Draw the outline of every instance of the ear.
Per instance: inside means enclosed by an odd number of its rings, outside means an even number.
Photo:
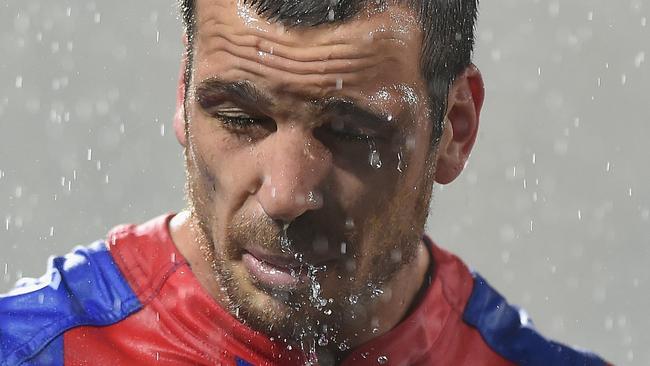
[[[181,62],[177,88],[176,103],[176,110],[173,119],[173,126],[176,137],[180,144],[185,147],[187,143],[185,129],[185,75],[187,64],[187,56],[184,56]],[[184,36],[184,43],[187,49],[187,37]]]
[[[457,178],[464,168],[476,139],[479,123],[479,118],[484,98],[484,86],[481,73],[476,66],[470,64],[456,79],[450,89],[448,97],[448,105],[444,125],[443,134],[439,143],[435,179],[439,184],[448,184]]]

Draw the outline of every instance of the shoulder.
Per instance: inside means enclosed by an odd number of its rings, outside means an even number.
[[[496,353],[518,365],[566,365],[603,366],[608,364],[596,355],[590,352],[574,348],[546,338],[536,330],[531,319],[525,310],[508,303],[504,297],[488,284],[486,280],[476,272],[472,273],[474,280],[473,288],[463,313],[463,320],[478,331],[486,344]]]
[[[479,334],[482,343],[499,356],[517,365],[577,365],[586,366],[607,365],[607,363],[593,353],[571,347],[547,338],[536,330],[531,319],[525,310],[511,304],[478,273],[470,270],[458,257],[436,246],[431,239],[425,237],[425,241],[429,244],[435,264],[437,281],[441,281],[442,293],[448,303],[459,315],[463,324]]]
[[[141,304],[115,264],[105,242],[99,241],[86,247],[78,247],[65,256],[50,257],[46,274],[37,279],[25,279],[16,284],[15,288],[8,293],[0,296],[0,365],[11,365],[20,364],[38,357],[44,357],[57,364],[56,359],[63,359],[62,335],[66,330],[83,325],[108,325],[123,319],[140,308]]]

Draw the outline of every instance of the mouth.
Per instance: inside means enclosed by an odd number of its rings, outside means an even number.
[[[253,279],[263,287],[268,289],[277,290],[290,290],[305,286],[309,283],[309,278],[307,275],[307,269],[305,264],[300,262],[294,258],[285,256],[268,254],[261,252],[245,251],[242,256],[242,263]]]

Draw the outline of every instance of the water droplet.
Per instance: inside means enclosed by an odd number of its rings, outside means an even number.
[[[328,19],[329,21],[333,21],[335,17],[335,14],[333,9],[330,9],[328,13]]]
[[[337,78],[336,81],[336,88],[337,90],[341,90],[343,86],[343,80],[341,78]]]
[[[377,360],[378,364],[382,365],[386,365],[388,362],[388,357],[384,355],[380,355]]]
[[[346,220],[345,224],[345,228],[349,230],[353,229],[355,226],[354,220],[350,217],[349,216]]]
[[[374,141],[370,141],[370,145],[369,164],[375,169],[379,169],[382,167],[382,163],[379,152],[377,150]]]
[[[340,245],[340,253],[342,254],[346,254],[347,250],[347,246],[346,242],[342,242]]]
[[[348,341],[343,341],[345,342],[341,342],[338,347],[340,351],[345,351],[349,349],[350,347],[347,342]]]
[[[397,155],[398,160],[397,169],[401,174],[403,171],[404,165],[402,155],[402,153],[401,148]]]
[[[326,335],[322,335],[319,339],[318,341],[318,345],[322,347],[324,347],[328,345],[328,339],[324,336]]]
[[[358,296],[353,294],[354,295],[350,295],[348,298],[349,303],[354,305],[355,304],[358,302]]]
[[[645,61],[645,52],[641,51],[636,56],[634,60],[635,67],[639,68]]]
[[[319,192],[309,191],[306,198],[307,202],[314,205],[319,206],[321,205],[323,200],[322,196]]]
[[[87,153],[87,159],[88,161],[92,160],[92,149],[90,148],[88,148]]]
[[[19,89],[22,88],[23,84],[23,77],[19,75],[19,76],[16,77],[15,83],[15,87]]]

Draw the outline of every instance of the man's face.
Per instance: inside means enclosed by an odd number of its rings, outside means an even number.
[[[326,333],[335,340],[342,324],[358,321],[377,322],[364,317],[396,273],[412,262],[422,234],[433,182],[433,152],[431,148],[431,118],[428,111],[426,89],[419,70],[422,35],[413,12],[405,8],[366,9],[353,19],[336,26],[286,28],[257,16],[252,9],[234,0],[199,0],[196,7],[197,31],[194,41],[193,75],[187,102],[189,136],[187,150],[189,196],[196,230],[232,313],[261,331],[297,339],[305,332]]]

